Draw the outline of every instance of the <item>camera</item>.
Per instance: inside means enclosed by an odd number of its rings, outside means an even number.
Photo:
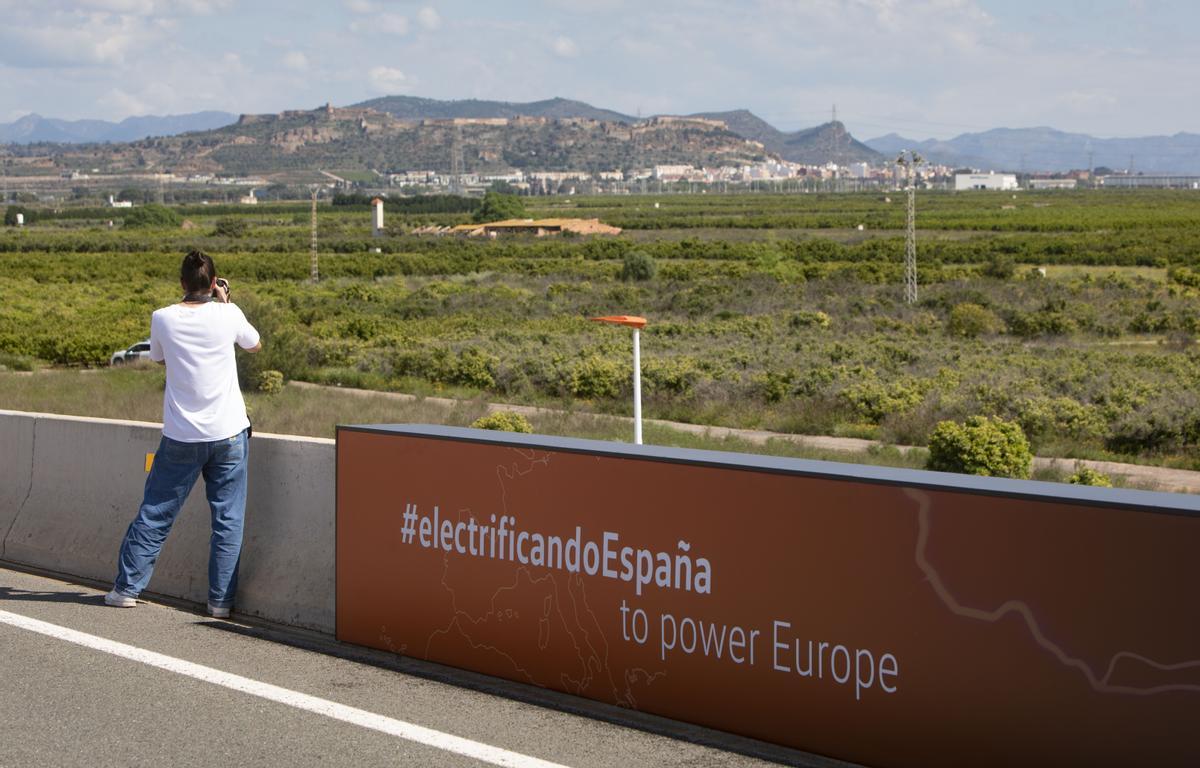
[[[217,286],[225,290],[227,300],[231,293],[231,289],[227,280],[218,277],[215,282]],[[214,298],[218,298],[218,292],[214,288],[213,295]]]

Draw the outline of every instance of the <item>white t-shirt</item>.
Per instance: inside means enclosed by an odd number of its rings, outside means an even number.
[[[154,312],[151,321],[150,358],[155,361],[166,361],[166,383],[163,408],[163,435],[182,442],[207,442],[235,436],[250,425],[239,386],[235,358],[234,343],[248,350],[259,343],[260,335],[235,304],[215,302],[193,305],[170,305]]]

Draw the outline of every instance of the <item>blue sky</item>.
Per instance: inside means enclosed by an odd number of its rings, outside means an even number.
[[[829,119],[832,105],[854,135],[864,139],[894,131],[913,138],[944,137],[995,127],[1047,126],[1105,137],[1200,132],[1196,30],[1200,28],[1200,4],[1190,0],[571,0],[476,2],[469,0],[328,0],[311,3],[270,0],[0,0],[0,122],[33,112],[52,117],[109,119],[216,109],[239,113],[314,107],[327,101],[343,105],[386,94],[527,101],[561,95],[632,114],[675,113],[747,108],[783,129],[807,127]]]

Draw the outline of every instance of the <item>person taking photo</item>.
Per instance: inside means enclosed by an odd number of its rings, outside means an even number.
[[[236,591],[245,510],[250,424],[238,381],[234,344],[251,353],[261,350],[260,335],[237,306],[229,302],[229,283],[217,277],[216,265],[206,253],[194,250],[184,256],[179,274],[184,295],[180,302],[156,310],[151,318],[150,358],[166,366],[162,437],[145,484],[143,501],[120,546],[115,584],[104,600],[108,606],[130,608],[149,582],[164,541],[198,477],[203,474],[212,530],[208,568],[209,584],[207,606],[210,616],[228,618]]]

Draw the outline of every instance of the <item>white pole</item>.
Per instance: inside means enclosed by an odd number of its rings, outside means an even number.
[[[642,444],[641,393],[640,386],[640,346],[639,329],[633,328],[633,379],[634,401],[635,444]]]
[[[642,445],[642,345],[636,327],[634,333],[634,444]]]

